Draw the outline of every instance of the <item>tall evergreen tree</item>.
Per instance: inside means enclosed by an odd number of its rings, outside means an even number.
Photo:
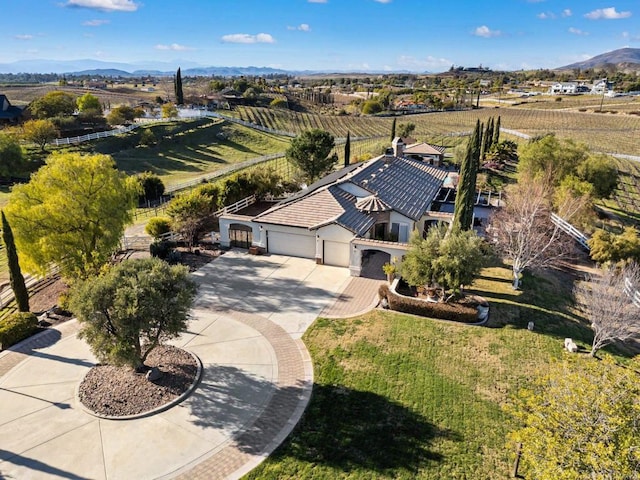
[[[345,144],[344,151],[344,165],[345,167],[349,166],[350,162],[350,132],[348,131]]]
[[[493,117],[490,117],[487,122],[486,130],[485,128],[482,143],[481,157],[484,161],[486,154],[490,151],[492,145],[493,137]]]
[[[500,136],[500,129],[501,119],[499,115],[498,117],[495,126],[493,134],[493,145],[495,145],[499,144]]]
[[[176,105],[182,105],[184,102],[184,98],[182,85],[181,70],[179,66],[174,81],[174,85],[176,101]]]
[[[20,267],[12,231],[4,213],[5,212],[1,212],[2,230],[2,234],[7,254],[7,259],[9,271],[11,287],[14,293],[16,303],[20,312],[29,312],[29,296]]]
[[[392,123],[391,132],[391,141],[393,141],[396,136],[396,118],[394,118]]]
[[[456,198],[454,212],[454,220],[453,224],[454,228],[462,230],[470,230],[472,226],[473,216],[473,212],[476,196],[476,181],[482,145],[483,129],[479,119],[473,133],[468,142],[465,156],[461,165]]]

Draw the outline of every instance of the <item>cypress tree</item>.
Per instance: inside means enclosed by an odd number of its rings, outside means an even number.
[[[344,165],[345,167],[349,166],[350,162],[350,132],[348,131],[345,144],[344,151]]]
[[[484,131],[482,142],[481,158],[484,160],[486,153],[490,150],[492,141],[492,118],[491,116],[487,122],[487,127]]]
[[[176,101],[176,105],[182,105],[184,102],[184,98],[182,85],[181,70],[179,66],[174,81],[174,85]]]
[[[479,166],[483,134],[483,129],[479,119],[473,133],[468,142],[465,156],[461,164],[458,186],[454,211],[454,220],[453,224],[454,228],[462,230],[468,230],[472,228],[473,212],[476,196],[476,178]]]
[[[29,312],[29,296],[20,267],[12,231],[4,213],[5,212],[1,212],[2,229],[2,233],[7,255],[7,259],[10,277],[10,282],[19,312]]]
[[[396,118],[394,118],[392,123],[391,134],[391,141],[393,141],[396,136]]]
[[[501,119],[499,115],[498,117],[495,126],[493,134],[493,145],[497,145],[499,143],[500,135],[500,129]]]

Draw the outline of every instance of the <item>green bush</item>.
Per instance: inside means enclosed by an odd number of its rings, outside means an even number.
[[[170,218],[166,217],[153,217],[148,220],[147,224],[144,231],[155,239],[157,239],[162,235],[171,231],[171,222]]]
[[[474,323],[478,321],[478,313],[476,309],[469,306],[453,303],[433,303],[424,301],[414,298],[402,296],[392,292],[387,285],[381,285],[378,292],[380,298],[386,298],[388,303],[389,309],[400,312],[418,315],[426,317],[468,323]]]
[[[2,349],[5,349],[32,335],[37,330],[38,322],[37,318],[34,313],[26,312],[17,312],[0,321],[0,344]]]
[[[166,260],[174,249],[176,245],[175,242],[165,241],[158,241],[150,244],[150,255],[161,259]]]

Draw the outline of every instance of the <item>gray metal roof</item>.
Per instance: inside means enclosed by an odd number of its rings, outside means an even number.
[[[439,190],[447,174],[445,170],[431,166],[420,161],[407,158],[400,158],[392,156],[381,156],[363,169],[352,176],[349,181],[370,191],[394,210],[414,220],[418,220],[429,207]]]

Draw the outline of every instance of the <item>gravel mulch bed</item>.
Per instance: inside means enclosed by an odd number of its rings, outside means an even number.
[[[79,399],[86,408],[100,415],[113,416],[124,416],[141,414],[165,405],[175,399],[188,390],[195,380],[197,372],[197,364],[192,355],[181,349],[169,345],[156,347],[149,355],[145,364],[150,367],[158,367],[163,373],[162,377],[154,382],[147,380],[145,374],[136,374],[131,367],[117,367],[109,365],[97,365],[90,370],[81,383],[79,389]]]

